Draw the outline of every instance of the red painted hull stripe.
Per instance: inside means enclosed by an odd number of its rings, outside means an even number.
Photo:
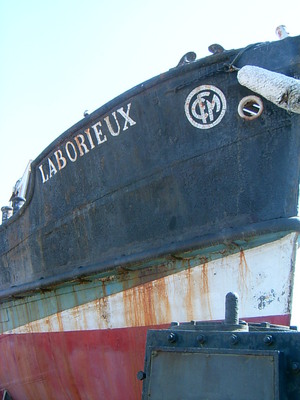
[[[147,330],[153,328],[166,328],[167,326],[124,328],[120,329],[62,332],[0,335],[0,352],[1,356],[0,371],[0,390],[8,389],[14,400],[30,400],[34,399],[49,400],[97,400],[101,399],[118,400],[141,400],[142,383],[136,379],[136,373],[144,368],[144,354]],[[280,324],[288,324],[290,319],[289,315],[264,317],[264,321]],[[251,322],[262,321],[257,318],[251,318]]]

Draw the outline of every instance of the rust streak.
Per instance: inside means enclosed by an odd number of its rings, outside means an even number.
[[[170,307],[168,299],[168,295],[166,279],[163,278],[156,281],[150,282],[136,287],[131,290],[123,292],[123,301],[125,322],[126,326],[148,326],[160,323],[170,322]]]
[[[100,327],[105,329],[106,328],[110,328],[110,314],[108,304],[107,297],[103,297],[101,298],[96,300],[96,304],[98,309],[99,315],[99,319]]]
[[[239,256],[239,274],[238,278],[239,284],[239,289],[241,297],[244,295],[242,294],[247,294],[248,292],[248,288],[247,284],[248,280],[249,270],[245,256],[244,252],[241,248]]]
[[[62,308],[60,298],[61,297],[56,295],[55,297],[57,305],[57,310],[59,311],[55,314],[56,316],[57,322],[59,331],[62,332],[64,329],[62,317],[61,312]]]
[[[209,318],[212,319],[212,314],[210,302],[210,291],[208,273],[208,263],[206,262],[202,265],[201,276],[201,281],[200,279],[201,284],[200,293],[201,297],[201,301],[204,306],[209,314]]]
[[[189,269],[187,269],[185,274],[186,282],[186,287],[185,302],[185,306],[187,314],[187,319],[190,320],[194,318],[193,306],[194,290],[194,281],[192,275],[192,271],[189,267]]]

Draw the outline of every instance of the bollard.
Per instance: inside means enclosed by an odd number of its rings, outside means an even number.
[[[6,221],[12,216],[13,208],[9,206],[4,206],[1,208],[2,214],[2,223],[4,223]]]

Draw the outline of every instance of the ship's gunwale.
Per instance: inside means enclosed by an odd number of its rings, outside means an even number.
[[[259,237],[262,244],[271,242],[281,237],[293,232],[300,233],[300,217],[292,217],[290,218],[279,218],[274,220],[266,221],[237,228],[225,229],[220,232],[203,236],[197,237],[191,240],[181,242],[171,243],[168,248],[153,249],[140,253],[119,257],[116,259],[110,259],[100,263],[83,267],[81,266],[61,274],[57,274],[47,278],[35,280],[35,281],[6,289],[0,291],[0,300],[2,300],[55,286],[62,283],[86,277],[100,272],[103,273],[119,268],[136,264],[140,264],[146,260],[154,260],[171,255],[175,256],[188,251],[201,251],[201,249],[233,242],[238,241],[243,241],[248,242]]]

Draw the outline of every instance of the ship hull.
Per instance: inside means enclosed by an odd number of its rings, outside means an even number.
[[[289,38],[284,41],[253,46],[240,51],[229,51],[173,69],[129,91],[97,110],[64,133],[32,163],[25,206],[0,227],[0,349],[3,360],[0,367],[0,390],[7,390],[14,400],[51,399],[140,399],[142,386],[135,374],[143,368],[146,333],[150,327],[167,327],[172,321],[221,320],[224,315],[224,299],[227,292],[237,292],[240,297],[240,317],[248,321],[264,321],[288,325],[290,321],[294,273],[300,224],[298,214],[300,159],[300,117],[259,98],[260,112],[253,117],[243,116],[243,107],[250,95],[252,108],[256,95],[237,81],[237,68],[250,64],[294,77],[300,74],[300,38]]]
[[[141,399],[142,389],[142,382],[137,379],[137,372],[143,370],[147,330],[153,328],[165,328],[167,326],[145,327],[105,330],[26,334],[18,335],[6,335],[0,339],[0,351],[3,356],[0,368],[1,386],[7,388],[13,399],[27,400],[36,399],[59,400],[92,400],[107,399],[116,400],[124,398],[137,400]],[[271,316],[271,320],[282,322],[288,322],[285,318]]]
[[[279,239],[250,248],[227,249],[227,253],[233,253],[224,257],[225,249],[219,250],[219,256],[208,257],[204,260],[202,254],[184,253],[165,264],[147,266],[143,265],[105,277],[92,276],[88,279],[66,284],[49,291],[12,300],[1,314],[2,327],[5,331],[0,340],[0,350],[3,355],[0,371],[1,388],[8,390],[13,398],[28,400],[33,398],[54,399],[97,399],[101,398],[120,399],[126,392],[126,398],[140,399],[142,386],[135,376],[143,367],[147,329],[167,327],[171,321],[210,320],[221,320],[224,313],[224,297],[229,290],[240,293],[240,316],[250,322],[268,322],[289,326],[291,313],[292,283],[297,245],[297,233],[288,233]],[[157,278],[157,268],[161,271],[161,277]]]

